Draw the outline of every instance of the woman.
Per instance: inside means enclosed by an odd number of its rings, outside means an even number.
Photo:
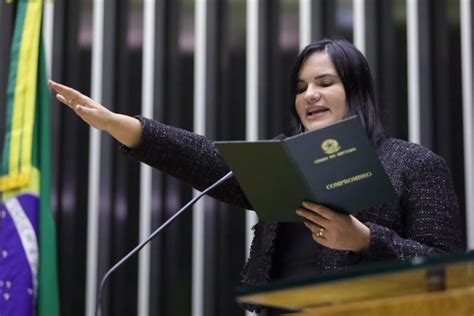
[[[361,53],[351,44],[343,40],[323,40],[307,46],[298,57],[292,75],[291,89],[295,102],[290,106],[293,122],[294,133],[318,129],[352,115],[359,116],[399,197],[394,201],[362,212],[356,217],[337,213],[324,206],[305,201],[296,212],[305,219],[305,223],[258,223],[254,228],[255,234],[249,259],[242,272],[243,283],[251,286],[265,283],[272,279],[343,270],[365,262],[408,259],[417,256],[433,255],[453,251],[462,248],[458,206],[449,171],[443,159],[423,147],[400,140],[385,137],[375,105],[371,75],[367,62]],[[89,98],[74,90],[50,81],[49,86],[56,91],[58,100],[70,106],[82,119],[95,128],[106,131],[121,143],[125,152],[146,163],[181,179],[202,190],[228,172],[229,169],[211,141],[201,136],[141,117],[135,118],[113,113]],[[210,194],[221,200],[245,208],[252,208],[236,181],[232,178]]]

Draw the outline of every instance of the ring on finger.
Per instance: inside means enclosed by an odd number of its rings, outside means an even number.
[[[316,234],[317,237],[324,238],[324,236],[325,230],[322,226]]]

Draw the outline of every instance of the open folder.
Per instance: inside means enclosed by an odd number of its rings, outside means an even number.
[[[296,209],[302,206],[302,201],[312,201],[326,206],[338,212],[352,214],[388,202],[397,196],[358,118],[354,116],[321,129],[282,139],[249,142],[243,141],[214,142],[218,149],[225,159],[260,220],[265,221],[302,221],[303,219],[295,214]]]

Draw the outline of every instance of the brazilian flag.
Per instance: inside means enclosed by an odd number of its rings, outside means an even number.
[[[1,193],[0,234],[0,315],[31,315],[50,316],[59,315],[59,299],[56,260],[56,238],[50,203],[50,144],[49,103],[45,66],[45,59],[42,43],[42,22],[43,0],[16,0],[17,7],[11,53],[7,92],[6,117],[6,126],[0,130],[5,130],[4,145],[1,151],[0,189]]]

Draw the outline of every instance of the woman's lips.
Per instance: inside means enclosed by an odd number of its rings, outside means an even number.
[[[322,106],[316,106],[318,107],[314,107],[307,110],[307,117],[310,119],[316,119],[320,117],[325,115],[329,110],[329,108]]]

